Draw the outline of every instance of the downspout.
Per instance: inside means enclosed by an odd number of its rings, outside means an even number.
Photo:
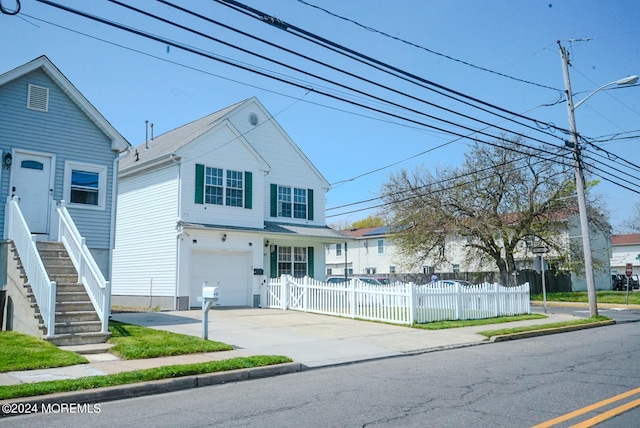
[[[181,247],[182,229],[176,236],[177,241],[176,242],[175,273],[174,296],[174,310],[178,310],[178,293],[180,274],[180,256],[182,251]],[[178,192],[177,211],[178,209],[177,217],[179,223],[181,218],[180,214],[182,195],[181,178],[181,162],[176,159],[175,153],[170,154],[170,158],[178,167],[178,184]]]
[[[109,288],[107,295],[108,302],[107,307],[110,317],[111,303],[111,290],[112,276],[113,254],[115,246],[116,221],[118,194],[118,188],[119,162],[130,154],[130,145],[127,149],[119,153],[117,157],[114,159],[112,169],[113,173],[112,180],[112,203],[110,229],[109,261],[108,268],[108,278]]]

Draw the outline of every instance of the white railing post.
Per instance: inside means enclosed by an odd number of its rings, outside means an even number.
[[[56,282],[52,281],[50,283],[48,300],[48,312],[50,315],[46,321],[47,325],[47,336],[49,337],[55,335],[55,317],[56,295]]]

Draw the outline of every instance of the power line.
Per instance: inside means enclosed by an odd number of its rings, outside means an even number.
[[[357,102],[311,87],[306,86],[301,84],[230,60],[204,52],[186,45],[121,24],[47,0],[38,0],[38,1],[107,25],[168,45],[238,68],[284,83],[317,93],[322,95],[382,114],[432,129],[438,130],[449,134],[464,138],[468,138],[468,136],[454,131],[445,129],[387,111]],[[499,137],[448,121],[444,121],[453,125],[479,134],[498,139]],[[555,145],[541,140],[538,140],[516,133],[524,138],[528,138],[556,147]]]
[[[449,55],[438,52],[423,46],[389,34],[377,29],[360,23],[352,19],[339,15],[324,8],[314,5],[303,0],[296,0],[300,3],[310,7],[315,8],[337,18],[354,24],[368,31],[374,32],[386,37],[425,51],[432,54],[445,58],[452,61],[460,63],[479,70],[494,74],[523,83],[539,87],[556,91],[562,96],[563,91],[560,89],[545,85],[514,77],[500,72],[476,65],[466,61],[455,58]]]
[[[474,102],[528,121],[532,121],[537,125],[541,125],[569,134],[568,130],[523,115],[473,97],[408,72],[363,54],[319,36],[246,5],[235,0],[212,0],[248,16],[290,33],[352,59],[398,77],[399,74],[413,83],[418,82],[429,85],[428,89],[453,99],[451,95],[447,95],[433,88],[436,88]],[[465,103],[475,108],[482,109],[474,104]],[[514,120],[510,118],[499,116],[512,121]],[[495,115],[499,115],[494,112],[489,112]],[[398,74],[392,74],[390,70]],[[458,102],[465,102],[457,99]]]

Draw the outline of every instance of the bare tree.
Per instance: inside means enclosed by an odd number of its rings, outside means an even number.
[[[500,271],[503,283],[510,283],[515,267],[515,253],[533,239],[547,246],[557,254],[560,262],[570,260],[566,243],[561,233],[568,228],[567,218],[577,212],[572,161],[570,157],[554,156],[522,145],[518,138],[504,138],[490,144],[476,142],[465,156],[462,166],[438,168],[433,175],[423,167],[410,172],[402,170],[389,178],[382,188],[382,196],[386,203],[385,214],[388,224],[396,226],[395,242],[402,259],[415,266],[428,260],[444,264],[451,253],[444,248],[448,241],[462,242],[467,263],[491,261]]]
[[[628,231],[636,233],[640,233],[640,202],[636,202],[636,204],[634,205],[632,213],[630,217],[622,223],[622,227]]]

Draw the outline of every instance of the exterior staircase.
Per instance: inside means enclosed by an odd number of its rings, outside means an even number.
[[[58,346],[83,345],[103,343],[110,337],[110,333],[101,333],[102,323],[82,283],[78,283],[78,274],[62,243],[58,242],[36,242],[37,248],[50,280],[56,282],[56,297],[54,334],[45,339]],[[40,313],[34,296],[30,295],[32,306],[35,310],[35,315],[39,322],[39,327],[46,335],[46,327]]]

